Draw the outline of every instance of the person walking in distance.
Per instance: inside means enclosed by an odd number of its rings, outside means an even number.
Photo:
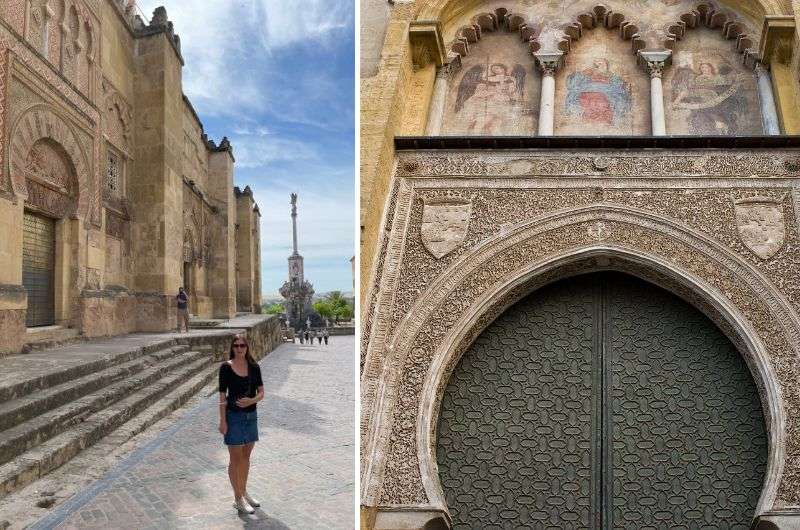
[[[311,330],[310,333],[310,338],[312,347],[314,345],[314,341],[317,335],[316,331],[315,330]]]
[[[324,332],[323,330],[319,330],[317,333],[318,343],[320,345],[322,345]]]
[[[304,333],[301,329],[298,334],[299,334],[299,338],[301,346],[303,343],[304,345]]]
[[[188,295],[183,287],[179,287],[179,291],[176,297],[177,299],[177,310],[178,332],[181,332],[182,324],[183,324],[187,333],[189,332],[189,322],[188,303],[189,299]]]
[[[329,337],[329,332],[328,328],[325,328],[323,332],[324,342],[326,346],[328,345]]]
[[[310,337],[310,333],[308,329],[307,329],[304,331],[305,337],[306,342],[308,342]]]
[[[255,442],[259,440],[257,418],[256,403],[264,398],[264,389],[260,367],[252,357],[247,340],[242,335],[236,335],[232,341],[229,353],[229,359],[221,364],[219,371],[219,431],[224,437],[224,443],[228,447],[229,457],[228,474],[234,495],[234,507],[240,512],[250,514],[255,512],[254,507],[259,507],[260,503],[248,493],[247,486],[250,464],[250,458]]]

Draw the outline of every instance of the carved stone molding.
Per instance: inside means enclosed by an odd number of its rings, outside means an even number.
[[[460,355],[486,326],[515,300],[550,281],[584,271],[608,268],[640,276],[681,296],[709,316],[734,343],[748,363],[761,395],[770,436],[769,470],[759,506],[760,511],[800,504],[800,468],[791,455],[800,454],[800,434],[789,422],[800,413],[800,390],[794,382],[800,375],[800,285],[791,279],[800,272],[791,256],[800,246],[796,216],[784,217],[785,243],[765,262],[741,240],[735,214],[736,202],[755,197],[787,209],[787,192],[799,186],[796,150],[707,151],[628,154],[566,151],[526,153],[401,152],[381,234],[381,243],[372,285],[367,293],[362,341],[362,504],[382,508],[445,511],[435,465],[435,428],[441,390]],[[470,229],[459,245],[441,258],[434,257],[419,238],[426,204],[436,201],[471,201]]]

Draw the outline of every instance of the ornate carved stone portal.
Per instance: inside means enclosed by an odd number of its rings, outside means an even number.
[[[554,281],[588,272],[612,270],[633,275],[673,293],[708,317],[735,349],[755,385],[767,435],[766,464],[756,492],[748,490],[748,514],[734,516],[748,526],[753,518],[800,505],[800,470],[788,456],[800,447],[800,435],[785,422],[800,411],[800,394],[796,382],[800,376],[800,271],[795,256],[800,243],[794,209],[792,192],[800,183],[800,149],[660,149],[648,151],[575,148],[542,150],[400,150],[387,207],[376,269],[367,295],[362,330],[362,505],[378,507],[378,528],[389,514],[448,519],[463,508],[457,492],[465,477],[456,479],[444,464],[441,440],[445,390],[458,372],[461,359],[486,328],[515,303]],[[500,377],[506,368],[476,359],[482,372]],[[520,329],[533,324],[521,319],[513,325]]]

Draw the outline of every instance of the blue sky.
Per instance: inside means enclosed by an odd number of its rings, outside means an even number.
[[[333,290],[353,291],[350,260],[355,251],[354,122],[354,0],[138,0],[138,5],[149,20],[155,7],[163,4],[179,35],[185,60],[184,91],[195,107],[209,136],[217,141],[227,135],[233,144],[236,161],[235,184],[252,187],[262,214],[262,287],[265,297],[274,294],[287,278],[287,258],[291,252],[290,192],[299,192],[298,236],[307,276],[318,293]]]

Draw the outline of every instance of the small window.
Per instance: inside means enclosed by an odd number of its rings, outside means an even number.
[[[122,186],[122,162],[119,156],[110,149],[108,153],[106,179],[106,187],[114,194],[119,194]]]

